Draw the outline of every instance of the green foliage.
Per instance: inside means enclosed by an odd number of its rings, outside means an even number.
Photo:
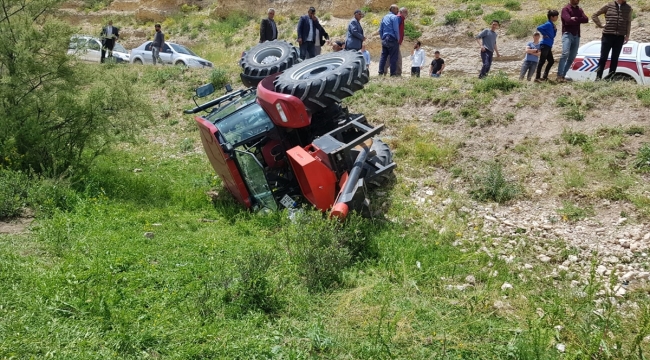
[[[586,110],[588,106],[583,104],[582,100],[578,99],[565,95],[560,95],[556,100],[556,106],[565,108],[563,114],[568,120],[583,121],[586,115]]]
[[[69,26],[48,17],[57,2],[40,0],[32,2],[32,6],[7,9],[10,18],[0,22],[0,33],[14,35],[0,37],[0,67],[2,74],[0,85],[0,142],[0,165],[12,169],[55,175],[82,170],[97,155],[118,139],[124,139],[145,120],[148,107],[133,89],[133,83],[128,76],[116,77],[81,64],[73,67],[65,53],[72,31]]]
[[[432,18],[430,17],[422,17],[420,20],[420,24],[424,26],[430,26],[433,22]]]
[[[195,12],[201,9],[196,5],[182,4],[180,8],[181,12],[186,14],[189,13]]]
[[[507,9],[513,11],[517,11],[521,10],[521,4],[519,1],[515,0],[506,0],[503,6]]]
[[[624,133],[628,135],[642,135],[645,133],[645,129],[643,127],[637,126],[630,126],[629,128],[625,129]]]
[[[511,21],[508,25],[506,32],[507,35],[511,35],[519,39],[529,37],[530,37],[532,41],[532,35],[535,31],[538,25],[543,23],[547,20],[546,15],[542,14],[540,15],[536,15],[531,17],[515,19]]]
[[[445,125],[452,124],[456,121],[456,119],[452,112],[448,110],[443,110],[438,112],[433,116],[432,121],[435,122],[440,123]]]
[[[422,34],[422,32],[418,30],[416,26],[413,22],[409,21],[404,23],[404,35],[410,39],[413,40],[417,40]]]
[[[363,222],[352,213],[344,226],[335,219],[324,218],[322,212],[305,210],[294,214],[294,223],[287,227],[282,235],[290,254],[291,260],[296,264],[308,290],[312,292],[323,291],[341,284],[343,270],[351,264],[354,259],[366,257],[373,252],[366,236],[362,230]]]
[[[505,92],[508,92],[512,90],[521,86],[520,82],[510,79],[506,73],[502,71],[489,75],[480,81],[479,81],[474,84],[474,92],[481,93],[486,93],[498,90]]]
[[[436,9],[432,6],[425,6],[421,8],[421,14],[425,16],[432,16],[436,14]]]
[[[638,99],[640,100],[643,105],[643,106],[650,107],[650,88],[645,88],[637,90],[636,94]]]
[[[571,145],[575,145],[580,146],[586,144],[590,141],[590,137],[583,133],[579,132],[575,132],[569,129],[564,129],[561,135],[562,139],[566,142]]]
[[[104,9],[109,6],[114,1],[112,0],[83,0],[83,9],[91,11],[98,11]]]
[[[331,13],[324,13],[326,14],[322,15],[321,20],[324,21],[329,21],[331,18]]]
[[[498,203],[504,203],[517,197],[521,194],[521,186],[515,182],[507,180],[503,172],[503,168],[501,164],[495,162],[493,163],[489,163],[474,179],[474,187],[470,192],[475,199],[481,201],[494,201]]]
[[[483,14],[483,10],[479,4],[468,5],[465,10],[454,10],[450,12],[445,15],[445,25],[454,25],[458,23],[464,19],[469,19],[476,16]]]
[[[230,79],[228,73],[228,72],[223,69],[219,68],[216,68],[211,71],[210,76],[210,83],[212,83],[215,89],[219,89],[223,88],[226,84],[230,83]]]
[[[563,207],[557,210],[558,214],[562,216],[565,221],[574,222],[585,218],[594,214],[593,209],[589,207],[585,208],[582,208],[571,202],[567,201],[563,201]]]
[[[650,171],[650,143],[646,143],[641,146],[638,152],[634,163],[634,167],[642,171]]]
[[[449,166],[457,154],[457,147],[450,143],[445,141],[437,141],[435,134],[423,133],[413,126],[408,126],[403,130],[399,140],[394,142],[395,154],[402,159],[411,159],[417,163],[422,165],[433,166],[440,166],[444,167]]]
[[[275,256],[269,253],[262,251],[254,251],[236,260],[236,275],[225,282],[225,291],[221,297],[226,305],[226,315],[233,317],[239,317],[247,315],[250,312],[260,311],[267,314],[271,314],[279,310],[281,306],[276,292],[275,288],[269,280],[270,273],[269,271],[275,260]]]
[[[507,21],[511,20],[511,13],[506,10],[497,10],[492,13],[488,14],[486,14],[483,18],[486,23],[490,24],[493,20],[497,20],[502,24]]]
[[[21,215],[25,206],[30,184],[28,177],[23,172],[16,172],[0,168],[0,219],[13,217]]]

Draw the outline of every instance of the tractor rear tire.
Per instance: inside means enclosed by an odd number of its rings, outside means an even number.
[[[384,166],[391,164],[393,161],[393,155],[388,145],[381,140],[377,138],[373,138],[373,143],[370,150],[375,152],[375,155],[368,160],[373,163],[377,163]],[[380,175],[368,180],[366,183],[369,188],[372,189],[377,188],[385,184],[390,181],[394,178],[393,169],[385,172]]]
[[[268,76],[285,70],[291,67],[299,61],[299,52],[293,45],[285,41],[276,41],[266,41],[255,46],[243,53],[239,63],[243,70],[242,73],[252,79],[262,79]]]
[[[365,61],[362,54],[356,51],[338,51],[317,56],[295,65],[277,77],[274,83],[276,92],[293,95],[301,99],[307,109],[313,113],[317,112],[335,103],[340,103],[343,98],[353,95],[355,91],[363,89],[365,84],[369,81],[369,73],[365,65]]]

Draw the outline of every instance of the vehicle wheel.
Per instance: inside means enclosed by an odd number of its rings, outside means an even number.
[[[141,59],[137,58],[133,60],[133,64],[139,65],[143,65],[143,61]]]
[[[186,64],[182,61],[178,60],[180,61],[176,61],[174,64],[174,65],[179,66],[186,66]]]
[[[384,166],[391,164],[393,161],[393,155],[388,145],[381,140],[377,138],[373,138],[373,143],[370,150],[375,152],[375,155],[368,160],[373,163],[377,163]],[[372,189],[373,188],[377,188],[392,180],[394,177],[393,169],[389,170],[390,171],[385,172],[380,175],[366,181],[367,186]]]
[[[626,74],[620,73],[616,73],[608,77],[610,81],[631,81],[635,82],[635,79],[632,77]]]
[[[266,76],[249,76],[243,73],[240,73],[240,77],[243,85],[247,87],[256,87],[258,83],[262,81],[265,77]]]
[[[269,75],[286,70],[299,61],[299,52],[293,45],[285,41],[279,41],[278,40],[261,43],[244,52],[239,62],[244,74],[252,78],[263,78]]]
[[[351,51],[340,51],[325,54],[306,60],[293,66],[277,77],[274,83],[276,92],[294,95],[302,100],[306,108],[312,112],[317,112],[334,103],[340,103],[343,98],[350,96],[356,91],[362,89],[369,80],[369,73],[365,66],[365,61],[361,52]]]

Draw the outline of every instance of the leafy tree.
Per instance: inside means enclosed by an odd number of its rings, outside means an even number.
[[[56,176],[82,169],[109,145],[136,130],[144,120],[151,116],[148,108],[135,92],[132,85],[135,81],[118,70],[108,71],[109,64],[100,70],[97,66],[77,64],[66,54],[73,28],[51,16],[63,0],[0,0],[0,91],[0,168],[30,170],[50,176]]]

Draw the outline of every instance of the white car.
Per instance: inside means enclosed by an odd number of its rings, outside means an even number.
[[[86,35],[75,35],[71,37],[67,53],[70,55],[76,56],[82,60],[99,63],[101,62],[101,52],[102,44],[101,39]],[[129,63],[129,53],[120,43],[115,43],[113,51],[113,57],[117,63]]]
[[[633,41],[628,41],[622,48],[615,74],[609,74],[609,63],[611,59],[611,51],[603,75],[603,79],[607,78],[614,80],[633,80],[640,84],[650,84],[650,43],[640,43]],[[601,41],[592,41],[579,48],[577,56],[570,69],[567,73],[567,77],[576,81],[595,80],[600,57]]]
[[[163,46],[162,50],[159,55],[164,64],[171,64],[183,66],[204,68],[203,67],[211,68],[214,66],[211,62],[200,57],[184,46],[174,43],[166,42]],[[152,41],[148,41],[137,47],[131,50],[130,59],[131,63],[136,64],[153,64],[151,47],[152,49]]]

